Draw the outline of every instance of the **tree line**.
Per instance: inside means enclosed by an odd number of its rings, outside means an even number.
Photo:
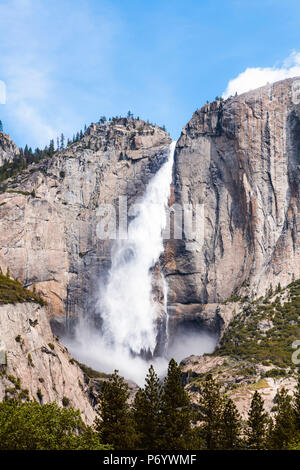
[[[46,145],[42,150],[38,147],[34,150],[26,144],[24,148],[19,148],[19,154],[14,156],[13,161],[4,161],[3,165],[0,168],[0,183],[11,177],[15,177],[27,168],[33,163],[38,163],[47,158],[51,158],[56,151],[63,150],[67,146],[79,141],[83,136],[87,128],[86,124],[83,129],[73,135],[73,140],[67,139],[67,144],[63,132],[56,140],[56,144],[54,139],[50,139],[49,145]],[[3,131],[3,126],[0,120],[0,131]],[[1,190],[5,190],[5,186],[3,186]]]
[[[152,366],[147,374],[144,387],[139,389],[131,406],[128,402],[129,390],[123,379],[115,372],[109,381],[104,383],[101,395],[100,419],[96,419],[96,429],[100,432],[104,442],[110,444],[116,449],[138,449],[149,450],[153,449],[172,450],[226,450],[249,449],[257,450],[272,449],[300,449],[300,373],[295,393],[291,397],[283,387],[275,398],[274,419],[265,411],[263,399],[259,393],[255,391],[246,420],[242,419],[233,401],[220,391],[220,386],[209,373],[200,386],[198,403],[192,403],[182,384],[181,367],[172,359],[169,364],[168,373],[162,385]]]
[[[103,382],[99,397],[99,414],[92,427],[83,423],[79,412],[66,405],[63,409],[55,403],[41,405],[37,401],[25,402],[19,399],[8,399],[0,404],[0,449],[104,449],[127,450],[227,450],[250,449],[256,450],[275,449],[300,449],[300,374],[295,392],[291,397],[284,388],[276,395],[274,419],[265,411],[263,401],[259,393],[255,391],[246,421],[242,419],[233,401],[220,391],[220,386],[211,375],[207,375],[200,386],[198,403],[192,403],[183,386],[180,366],[172,359],[169,364],[168,371],[162,384],[153,367],[149,368],[144,387],[138,389],[132,404],[129,399],[130,395],[128,385],[116,370],[108,380]]]
[[[4,161],[4,164],[0,168],[0,183],[5,181],[7,179],[16,176],[26,169],[27,167],[33,163],[39,163],[42,159],[51,158],[56,151],[62,150],[72,144],[81,140],[88,127],[85,124],[84,129],[74,134],[72,139],[66,139],[63,133],[55,140],[51,139],[48,146],[47,144],[42,150],[38,147],[34,150],[26,144],[24,148],[20,148],[19,154],[14,156],[13,161]],[[97,124],[102,125],[108,122],[114,122],[121,118],[121,116],[114,116],[107,119],[105,116],[101,116],[97,122]],[[128,111],[127,118],[134,118],[133,112]],[[0,184],[0,191],[5,191],[6,186]],[[0,119],[0,132],[3,132],[3,124]],[[166,129],[164,125],[159,127],[166,132]],[[146,122],[150,125],[149,121]],[[139,120],[139,117],[135,118]]]

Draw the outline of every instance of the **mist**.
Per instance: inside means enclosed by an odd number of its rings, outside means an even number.
[[[216,347],[217,339],[217,335],[201,330],[197,330],[191,331],[190,327],[188,329],[183,328],[171,339],[171,343],[167,351],[168,358],[174,358],[178,362],[187,357],[191,355],[195,355],[200,356],[206,353],[212,353]]]
[[[194,330],[182,327],[175,333],[174,337],[170,339],[171,344],[167,348],[166,355],[162,357],[155,357],[148,361],[139,356],[133,356],[125,347],[121,349],[109,346],[98,330],[86,329],[74,338],[64,338],[63,342],[67,347],[74,358],[80,362],[98,371],[111,374],[116,368],[125,379],[131,380],[140,386],[143,386],[145,377],[152,363],[158,376],[162,378],[166,375],[169,359],[174,358],[178,363],[183,359],[191,355],[196,355],[200,356],[206,353],[210,353],[214,351],[217,340],[217,336],[202,330]]]
[[[116,348],[109,346],[103,337],[97,332],[90,331],[83,334],[81,338],[64,338],[63,341],[74,358],[97,371],[103,372],[109,374],[113,373],[115,369],[126,379],[131,380],[140,386],[144,385],[144,380],[151,363],[153,365],[157,373],[160,377],[164,376],[167,369],[168,362],[167,358],[154,358],[150,361],[146,361],[140,356],[134,356],[129,352],[127,348]]]

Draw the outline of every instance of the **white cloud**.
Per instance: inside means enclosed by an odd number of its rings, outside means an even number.
[[[280,80],[297,76],[300,76],[300,52],[293,52],[283,63],[281,67],[253,68],[247,68],[244,72],[240,73],[237,77],[229,81],[227,87],[222,96],[226,99],[230,96],[235,95],[235,93],[240,94],[257,88],[265,85],[268,83],[273,83]]]

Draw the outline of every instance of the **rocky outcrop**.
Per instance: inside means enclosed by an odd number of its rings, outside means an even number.
[[[275,410],[276,400],[276,394],[284,387],[291,395],[294,391],[297,384],[297,375],[289,375],[285,377],[268,377],[268,373],[273,368],[270,366],[265,366],[261,364],[254,364],[250,361],[233,359],[232,357],[222,356],[190,356],[182,361],[182,371],[185,388],[188,392],[194,405],[198,406],[201,388],[204,379],[209,372],[220,385],[222,393],[233,400],[242,417],[246,420],[254,392],[258,391],[263,399],[265,410],[272,414]]]
[[[82,371],[69,354],[67,350],[52,333],[49,324],[46,308],[34,303],[21,303],[17,304],[0,305],[0,341],[6,358],[0,365],[0,402],[4,397],[20,396],[24,398],[35,399],[42,403],[55,401],[62,406],[71,406],[81,411],[82,417],[89,424],[93,423],[96,413],[89,400],[89,387]]]
[[[9,266],[12,276],[19,279],[26,286],[35,285],[37,290],[49,303],[51,317],[69,317],[93,311],[99,286],[99,279],[104,278],[110,266],[110,257],[111,239],[102,239],[99,235],[99,225],[107,211],[115,211],[119,215],[120,196],[127,197],[128,208],[142,195],[149,180],[156,172],[167,158],[169,144],[171,140],[168,134],[160,128],[132,118],[121,118],[102,125],[93,124],[89,127],[81,140],[54,154],[52,158],[30,167],[22,174],[8,182],[8,191],[0,195],[0,265],[3,271]],[[59,324],[56,320],[55,325],[58,331]]]
[[[2,132],[0,132],[0,166],[1,166],[6,162],[4,161],[11,162],[15,156],[19,155],[19,149],[10,138],[10,136]]]
[[[166,241],[165,270],[168,279],[169,291],[170,315],[184,318],[189,315],[202,316],[203,309],[211,311],[210,322],[217,318],[217,307],[234,293],[249,294],[249,286],[253,296],[260,296],[272,285],[287,285],[294,277],[299,279],[300,243],[299,207],[300,171],[300,108],[298,96],[300,85],[300,79],[288,79],[226,100],[210,103],[194,113],[192,119],[185,127],[177,144],[175,156],[173,196],[171,202],[180,205],[191,204],[194,209],[199,205],[204,208],[204,216],[198,230],[203,232],[203,236]],[[218,304],[215,308],[206,307]]]

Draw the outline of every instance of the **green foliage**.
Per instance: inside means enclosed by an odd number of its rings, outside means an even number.
[[[55,403],[41,405],[36,402],[23,402],[14,400],[11,400],[0,403],[0,450],[101,450],[110,448],[102,444],[98,433],[94,433],[92,429],[84,424],[78,411],[75,411],[71,408],[67,409],[61,408]]]
[[[50,147],[45,147],[44,151],[37,148],[34,152],[26,145],[24,149],[20,149],[20,153],[14,157],[11,162],[5,161],[3,165],[0,168],[0,183],[10,178],[15,177],[24,171],[29,165],[33,163],[37,163],[46,158],[50,157],[53,153],[50,152]],[[5,185],[2,185],[1,190],[4,191],[6,190]]]
[[[101,434],[102,439],[109,444],[110,444],[117,450],[126,450],[134,448],[136,437],[132,415],[128,402],[129,392],[128,386],[124,379],[118,375],[117,369],[108,381],[103,382],[102,389],[100,395],[100,418],[95,419],[96,428]]]
[[[28,363],[31,367],[35,367],[33,361],[32,357],[30,353],[29,352],[27,358],[28,356]]]
[[[230,356],[234,358],[245,360],[252,359],[257,362],[261,363],[266,360],[278,367],[284,368],[289,367],[293,367],[291,360],[291,346],[294,341],[300,338],[300,279],[288,285],[286,289],[288,296],[288,300],[281,304],[278,300],[272,303],[266,298],[262,304],[258,301],[247,302],[242,311],[235,316],[222,338],[219,347],[213,354]],[[266,329],[260,328],[260,321],[267,321],[270,326]],[[276,290],[282,292],[282,288],[278,285]],[[273,292],[270,286],[269,293]],[[270,374],[276,374],[275,371]],[[283,371],[280,375],[284,375]]]
[[[1,372],[13,386],[5,389],[6,401],[0,404],[0,450],[7,449],[13,450],[20,449],[28,450],[41,449],[112,449],[120,450],[139,449],[173,450],[196,449],[219,450],[250,449],[256,450],[269,449],[300,449],[300,431],[299,427],[300,401],[300,377],[293,397],[289,396],[284,388],[276,395],[275,420],[271,419],[264,409],[263,401],[257,390],[254,394],[249,411],[247,421],[244,423],[233,401],[220,393],[220,387],[210,374],[206,376],[199,387],[200,398],[197,412],[191,412],[191,404],[182,384],[180,368],[172,358],[169,364],[168,373],[162,386],[152,366],[149,368],[144,387],[137,392],[133,405],[129,404],[129,387],[116,371],[102,386],[100,401],[100,415],[96,419],[94,428],[86,426],[81,419],[79,411],[74,411],[67,396],[62,398],[62,408],[55,403],[42,405],[43,395],[40,388],[35,392],[39,402],[29,400],[28,390],[22,390],[20,378]],[[107,442],[111,447],[105,446],[100,442]]]
[[[274,368],[269,370],[264,373],[264,377],[269,377],[273,378],[282,377],[286,375],[286,373],[284,369],[278,369]]]
[[[104,374],[106,373],[96,371],[90,367],[85,365],[85,364],[79,362],[72,358],[69,362],[72,364],[75,363],[79,366],[86,376],[91,379],[104,378],[109,378],[112,376],[109,374]]]
[[[29,196],[35,194],[35,193],[27,191],[17,190],[8,190],[6,191],[7,193],[20,194],[25,196]]]
[[[64,407],[65,407],[69,406],[70,402],[69,397],[68,399],[65,395],[62,400],[62,403]]]
[[[42,403],[43,396],[42,392],[40,388],[38,388],[37,392],[37,396],[39,400],[40,403]]]
[[[23,389],[21,386],[21,381],[19,377],[16,377],[12,375],[6,375],[5,371],[2,371],[1,375],[6,377],[12,384],[14,386],[10,387],[6,387],[5,390],[5,399],[8,400],[8,399],[21,400],[29,401],[29,393],[28,389]]]
[[[227,450],[231,450],[238,449],[241,445],[241,438],[242,424],[241,417],[235,405],[231,399],[227,399],[223,408],[221,427],[222,432],[221,433],[222,437],[221,448]]]
[[[33,152],[32,148],[27,145],[23,148],[20,148],[20,153],[14,156],[13,161],[4,161],[4,164],[0,168],[0,184],[0,191],[3,192],[7,190],[7,185],[3,182],[10,178],[13,178],[17,176],[27,169],[31,164],[37,164],[53,156],[56,150],[63,150],[65,146],[65,138],[63,134],[61,134],[60,138],[57,138],[57,148],[55,151],[54,141],[55,140],[51,139],[49,145],[42,149],[36,148]],[[71,144],[80,140],[83,136],[82,130],[73,137],[73,141],[68,140],[68,144]],[[34,191],[28,194],[34,196]],[[65,176],[59,175],[63,178]],[[34,171],[34,167],[32,170]]]
[[[276,397],[276,410],[277,412],[275,418],[274,426],[271,427],[269,438],[269,447],[276,450],[287,449],[289,444],[295,436],[296,429],[295,416],[294,410],[292,404],[292,397],[288,395],[287,390],[283,388],[278,393]]]
[[[199,411],[199,419],[202,423],[200,427],[200,435],[203,439],[205,443],[205,448],[210,450],[222,448],[222,419],[224,407],[224,402],[220,392],[220,385],[216,383],[212,376],[208,374],[204,382],[200,388]]]
[[[263,401],[259,393],[255,391],[251,404],[248,416],[245,433],[246,437],[246,445],[248,449],[258,450],[265,449],[266,445],[266,437],[268,421],[268,415],[264,410],[264,406]]]
[[[168,372],[164,382],[162,397],[161,413],[162,425],[162,431],[160,448],[171,450],[181,450],[188,449],[191,437],[191,427],[192,415],[189,397],[182,384],[181,370],[175,360],[171,359],[169,363]]]
[[[34,302],[39,304],[42,306],[46,305],[46,302],[36,294],[23,287],[21,283],[18,281],[11,279],[8,270],[7,277],[0,273],[0,304],[20,303],[27,302]]]
[[[295,416],[295,424],[296,430],[299,434],[300,432],[300,368],[298,371],[298,378],[296,390],[295,390],[293,403]]]
[[[159,441],[160,443],[162,429],[161,428],[161,408],[162,388],[152,365],[151,365],[145,380],[145,387],[139,389],[135,396],[133,411],[134,420],[138,438],[138,448],[147,450],[159,447]]]

